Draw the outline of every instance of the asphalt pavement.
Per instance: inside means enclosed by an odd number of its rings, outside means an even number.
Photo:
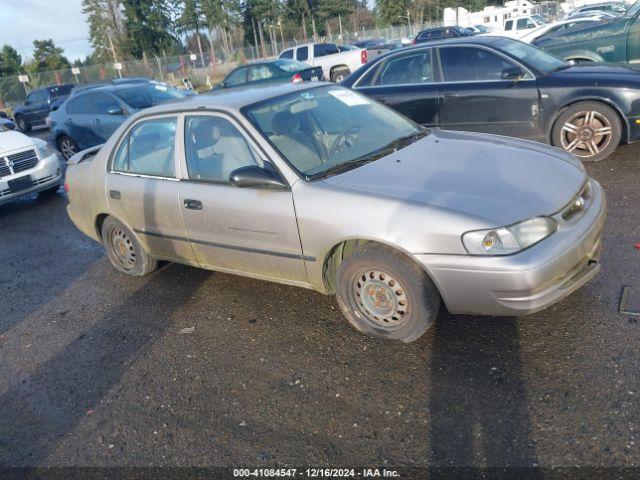
[[[587,168],[606,189],[609,205],[601,273],[583,289],[546,311],[520,319],[441,315],[433,329],[413,344],[389,343],[364,336],[348,326],[333,298],[297,288],[170,264],[146,278],[129,278],[112,269],[101,247],[76,230],[66,215],[64,192],[49,198],[30,197],[0,207],[0,466],[334,466],[640,466],[640,317],[617,313],[622,286],[631,287],[626,309],[640,312],[640,235],[640,145],[623,147],[612,157]],[[179,332],[195,326],[193,333]]]

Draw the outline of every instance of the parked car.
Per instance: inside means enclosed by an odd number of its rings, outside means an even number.
[[[87,89],[74,94],[62,105],[50,115],[50,140],[61,152],[65,159],[69,159],[72,155],[81,150],[104,143],[125,119],[130,115],[140,110],[159,104],[185,98],[188,94],[162,84],[143,82],[133,84],[125,83],[117,85],[108,85]]]
[[[486,34],[491,32],[491,29],[485,25],[479,24],[477,25],[472,26],[468,27],[464,27],[476,34]]]
[[[61,84],[63,85],[50,86],[31,91],[28,95],[24,103],[14,108],[13,115],[15,121],[22,132],[30,132],[33,126],[45,125],[45,120],[49,114],[51,109],[51,105],[57,100],[67,97],[74,86],[73,84]]]
[[[150,273],[165,260],[335,293],[344,315],[360,331],[383,338],[411,341],[417,339],[435,320],[442,301],[450,312],[495,315],[520,315],[543,309],[581,287],[598,272],[605,206],[603,190],[571,155],[542,144],[479,134],[425,129],[367,97],[335,85],[319,83],[236,89],[201,96],[140,112],[126,121],[99,151],[80,152],[70,160],[67,174],[68,212],[77,228],[103,245],[115,269],[135,277]]]
[[[640,118],[640,74],[624,67],[608,66],[587,67],[574,66],[525,43],[505,37],[478,36],[464,39],[454,39],[405,49],[377,58],[345,80],[343,84],[387,104],[420,124],[458,130],[468,130],[524,138],[546,143],[562,148],[586,161],[600,160],[612,153],[619,144],[640,140],[640,126],[636,120]]]
[[[373,39],[369,39],[357,41],[352,44],[354,46],[358,48],[364,49],[368,49],[376,46],[385,43],[385,40],[382,38],[377,38]]]
[[[567,18],[572,18],[579,15],[589,12],[608,12],[614,15],[623,15],[628,8],[627,4],[623,2],[603,2],[599,3],[584,5],[574,9],[567,15]]]
[[[54,193],[59,189],[62,176],[61,164],[57,153],[43,140],[36,138],[31,138],[18,131],[9,129],[5,124],[0,123],[0,205],[27,194],[36,193],[43,195]]]
[[[518,39],[526,43],[531,43],[537,41],[547,35],[552,35],[580,25],[584,25],[598,21],[598,19],[594,17],[580,17],[546,24],[530,31]]]
[[[414,45],[430,41],[448,38],[466,37],[474,35],[473,32],[465,28],[457,26],[433,28],[420,31],[415,37],[412,42]]]
[[[279,57],[281,59],[294,59],[314,67],[318,66],[322,67],[324,78],[336,82],[340,82],[363,64],[367,63],[367,51],[363,49],[340,51],[337,45],[329,43],[308,43],[284,50]]]
[[[588,62],[637,63],[640,59],[640,43],[638,35],[638,24],[640,20],[640,0],[639,0],[621,16],[586,25],[540,39],[535,45],[566,60],[573,60],[577,62]]]
[[[520,38],[529,32],[542,26],[547,23],[541,15],[537,14],[525,15],[505,20],[502,32],[494,32],[493,34],[505,36],[513,38]]]
[[[588,12],[583,12],[572,14],[566,17],[569,19],[586,18],[593,18],[597,20],[601,20],[609,18],[614,18],[620,15],[609,12],[601,11],[586,11]]]
[[[14,122],[10,119],[6,117],[0,117],[0,126],[4,127],[5,130],[15,130],[16,126]]]
[[[267,61],[257,62],[241,66],[231,71],[225,78],[216,88],[229,88],[247,85],[251,85],[256,86],[271,83],[277,83],[288,82],[297,83],[305,81],[313,81],[324,80],[322,67],[311,67],[304,63],[295,60],[285,59],[278,59]]]

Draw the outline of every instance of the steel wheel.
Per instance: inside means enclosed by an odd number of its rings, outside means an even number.
[[[124,269],[133,269],[136,265],[136,252],[133,244],[126,232],[118,228],[112,228],[109,233],[109,244],[117,260]]]
[[[65,137],[60,142],[60,149],[65,159],[67,160],[73,156],[76,152],[76,146],[71,138]]]
[[[408,315],[410,306],[405,290],[398,280],[388,273],[378,269],[367,269],[356,275],[353,280],[351,293],[353,304],[357,306],[359,312],[365,321],[371,326],[377,329],[392,331],[401,327]]]
[[[560,140],[563,149],[579,157],[586,158],[592,157],[598,154],[609,146],[612,138],[612,125],[608,118],[604,115],[597,111],[589,110],[591,111],[581,111],[574,114],[562,125]]]

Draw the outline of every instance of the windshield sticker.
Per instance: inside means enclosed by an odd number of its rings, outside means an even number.
[[[331,95],[345,104],[349,106],[368,105],[370,102],[365,98],[349,90],[334,90],[327,92]]]
[[[311,100],[315,99],[315,95],[309,92],[305,92],[301,93],[300,97],[305,100]]]
[[[155,85],[155,89],[162,91],[167,91],[167,87],[163,85]]]

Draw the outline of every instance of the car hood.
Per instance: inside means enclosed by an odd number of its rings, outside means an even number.
[[[579,64],[553,73],[550,75],[556,78],[568,78],[578,76],[600,77],[604,79],[611,79],[611,77],[615,76],[623,78],[628,76],[630,80],[638,81],[639,77],[637,70],[627,66],[620,66],[601,64],[596,64],[592,65],[586,64]]]
[[[0,132],[0,156],[19,149],[30,148],[34,148],[34,141],[29,137],[17,131],[8,131],[6,132]]]
[[[353,170],[323,180],[335,186],[448,209],[486,221],[492,226],[504,226],[533,217],[556,213],[578,193],[586,179],[586,174],[578,160],[563,151],[539,143],[492,135],[436,130],[432,130],[427,137],[392,154]]]

